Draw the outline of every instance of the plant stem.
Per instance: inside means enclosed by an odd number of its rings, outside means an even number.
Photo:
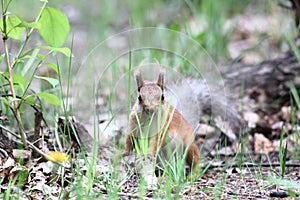
[[[21,121],[21,116],[18,102],[16,98],[16,95],[13,80],[13,69],[10,63],[9,53],[8,49],[7,40],[8,39],[7,32],[6,28],[7,28],[6,23],[7,13],[5,9],[4,8],[4,1],[6,0],[2,0],[2,14],[3,30],[2,34],[3,38],[3,42],[6,60],[6,64],[9,71],[9,78],[8,78],[13,99],[14,108],[16,112],[16,118],[18,126],[19,131],[21,136],[21,139],[26,150],[28,146],[26,139],[26,135],[23,129]]]
[[[55,161],[54,162],[52,157],[51,159],[51,156],[48,155],[38,148],[32,143],[29,141],[26,142],[31,146],[33,150],[39,154],[44,157],[48,160],[50,160],[55,163],[60,165],[61,166],[62,166],[59,162]],[[4,130],[9,133],[18,138],[20,138],[20,136],[16,134],[12,131],[8,129],[0,124],[0,128]]]
[[[23,52],[26,45],[30,37],[33,32],[33,30],[36,28],[31,28],[29,32],[26,35],[26,37],[23,44],[22,44],[18,53],[14,60],[14,61],[11,66],[13,67],[11,68],[14,68],[16,64],[17,64],[19,59],[21,56],[22,52]],[[43,11],[45,8],[47,4],[47,1],[45,1],[36,19],[35,18],[35,22],[38,22],[41,16]]]

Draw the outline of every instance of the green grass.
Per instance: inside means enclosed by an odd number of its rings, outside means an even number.
[[[123,2],[114,0],[93,1],[63,1],[54,0],[49,2],[49,6],[56,7],[62,9],[71,16],[71,24],[74,37],[70,34],[70,39],[66,45],[71,47],[75,57],[65,58],[57,55],[52,60],[62,72],[59,76],[59,87],[45,91],[58,94],[62,100],[71,96],[70,89],[74,72],[81,63],[81,59],[98,43],[114,33],[130,28],[150,26],[156,26],[169,28],[186,33],[203,46],[217,63],[228,59],[227,47],[229,42],[231,32],[224,29],[226,18],[242,13],[251,1],[239,0],[221,1],[217,0],[207,1],[195,1],[191,0],[181,1],[169,1],[157,0],[153,1],[127,0]],[[184,75],[193,75],[193,69],[188,62],[171,54],[155,50],[149,50],[141,52],[130,53],[124,57],[128,57],[128,63],[122,63],[115,61],[108,70],[101,81],[100,94],[108,85],[109,93],[106,97],[106,105],[100,112],[107,112],[111,115],[110,123],[116,122],[119,112],[125,112],[129,115],[132,103],[136,96],[133,85],[134,79],[132,75],[136,63],[146,57],[155,58],[161,63],[168,66]],[[95,143],[91,158],[87,158],[82,151],[78,157],[71,160],[71,168],[73,179],[66,178],[63,173],[57,172],[60,182],[63,186],[67,184],[72,189],[69,195],[63,187],[58,194],[62,198],[69,196],[80,198],[86,197],[118,199],[121,187],[130,175],[120,178],[119,174],[121,155],[114,155],[110,161],[111,165],[108,170],[103,166],[103,174],[97,176],[97,166],[98,144]],[[163,163],[163,170],[161,179],[158,183],[158,190],[154,192],[155,198],[180,199],[180,192],[187,187],[194,184],[195,179],[190,180],[186,176],[184,155],[182,159],[174,159]],[[16,13],[29,21],[33,20],[40,6],[35,0],[27,0],[25,1],[12,1],[12,12]],[[67,109],[71,103],[67,100],[63,105],[63,109],[52,107],[41,100],[40,105],[50,126],[55,124],[55,115],[60,114],[68,117],[72,110]],[[8,190],[0,196],[6,199],[12,198],[19,199],[19,192],[13,192],[13,186],[20,188],[27,174],[21,172],[10,180]],[[282,144],[283,138],[286,133],[282,130],[280,142],[280,171],[281,178],[286,174],[286,161],[287,147]],[[34,120],[31,107],[22,110],[24,127],[28,130],[32,129]],[[241,136],[239,139],[240,151],[235,160],[241,166],[246,159],[253,159],[245,154],[246,143]],[[214,198],[219,199],[223,192],[227,178],[226,173],[217,183],[213,190]],[[270,12],[269,8],[273,1],[255,1],[256,5],[252,4],[260,13]],[[139,184],[138,193],[140,199],[144,197],[147,187],[146,182],[141,175],[138,180]],[[295,182],[279,179],[269,181],[277,185],[282,185],[294,191]],[[191,18],[200,23],[206,21],[205,29],[195,32],[190,23]],[[300,111],[300,102],[297,90],[292,87],[291,91],[295,104],[293,109]],[[64,146],[66,137],[71,132],[65,127],[63,141],[57,140],[61,149],[65,148],[72,153],[71,146]],[[2,114],[13,117],[12,113],[7,104],[2,99],[1,104]],[[147,138],[136,152],[142,155],[148,151],[148,142]],[[106,55],[92,55],[89,65],[98,65],[98,56],[105,58]],[[107,194],[103,194],[94,186],[103,182]],[[292,40],[287,40],[297,57],[300,61],[300,55],[293,44]],[[98,113],[93,113],[96,132],[97,132]],[[12,53],[17,52],[19,46],[11,42]],[[293,134],[295,134],[298,142],[300,138],[299,130],[295,130]],[[207,169],[200,169],[196,177],[201,176]],[[257,167],[257,177],[261,179],[261,169]],[[28,66],[40,66],[35,62],[29,62]],[[1,89],[1,93],[8,93],[5,85]],[[19,68],[17,73],[22,73],[27,67]],[[82,159],[86,167],[83,171],[80,163]],[[118,96],[117,91],[125,93],[125,97]],[[82,48],[73,48],[79,41]],[[300,149],[298,148],[294,153],[298,158]],[[33,51],[31,55],[36,58],[38,52]],[[124,149],[122,145],[115,147],[120,151]],[[85,31],[85,35],[75,35],[81,31]],[[79,18],[72,18],[72,11]],[[298,121],[293,121],[294,126],[298,125]],[[0,79],[2,87],[5,81]],[[67,168],[60,167],[61,172]],[[170,157],[176,158],[171,152]],[[30,45],[41,44],[38,42]],[[12,122],[11,126],[16,126]]]

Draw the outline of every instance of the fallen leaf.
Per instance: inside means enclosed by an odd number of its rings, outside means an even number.
[[[27,160],[31,158],[32,152],[29,150],[17,149],[13,149],[12,153],[14,158],[17,159],[25,159]]]
[[[15,164],[15,160],[10,157],[5,161],[5,162],[3,166],[1,167],[0,165],[0,169],[5,169],[11,167],[13,167]]]
[[[268,139],[262,134],[256,133],[254,136],[254,149],[255,153],[259,154],[264,153],[268,153],[274,150],[274,148],[272,144],[269,139]]]

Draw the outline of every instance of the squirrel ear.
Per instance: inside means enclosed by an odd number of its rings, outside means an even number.
[[[162,91],[164,87],[164,77],[165,73],[164,72],[160,72],[158,77],[157,84],[160,88],[161,86]]]
[[[139,71],[136,71],[135,74],[136,82],[138,87],[138,91],[140,91],[140,89],[144,84],[143,78],[142,77]]]

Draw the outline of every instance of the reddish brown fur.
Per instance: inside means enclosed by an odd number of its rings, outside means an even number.
[[[185,148],[188,148],[186,160],[187,164],[192,168],[198,165],[200,157],[200,152],[194,140],[193,129],[191,125],[186,121],[177,109],[172,106],[168,105],[167,101],[163,101],[161,105],[162,105],[162,112],[167,112],[168,111],[166,119],[164,122],[163,128],[160,133],[156,133],[154,142],[149,154],[155,155],[158,148],[160,148],[158,145],[164,146],[165,142],[165,138],[163,133],[171,134],[176,134],[183,142]],[[137,100],[134,106],[130,115],[128,131],[126,140],[125,147],[124,155],[128,155],[133,148],[133,137],[137,137],[137,129],[138,125],[136,121],[136,114],[140,112],[144,111],[145,107],[150,105],[144,105],[144,101],[140,102]],[[147,87],[151,86],[151,90],[158,90],[158,85],[161,90],[160,95],[163,95],[163,74],[160,74],[157,83],[153,82],[144,82],[140,75],[138,73],[136,76],[137,83],[139,90],[143,87]],[[151,106],[155,105],[160,105],[153,101]],[[148,98],[146,93],[142,98],[143,99]]]
[[[177,109],[172,106],[169,106],[168,111],[168,113],[162,133],[164,133],[166,128],[167,128],[167,133],[168,133],[172,132],[177,134],[183,141],[185,149],[186,148],[188,148],[187,157],[186,156],[186,161],[190,167],[197,166],[200,158],[200,152],[194,140],[193,129],[191,125],[186,121]],[[153,155],[155,155],[156,151],[158,148],[158,144],[162,144],[162,147],[165,143],[165,137],[162,137],[163,134],[156,134],[156,136],[152,152],[149,152]],[[162,106],[166,108],[168,106],[168,102],[164,102]],[[170,123],[169,121],[171,119]]]

